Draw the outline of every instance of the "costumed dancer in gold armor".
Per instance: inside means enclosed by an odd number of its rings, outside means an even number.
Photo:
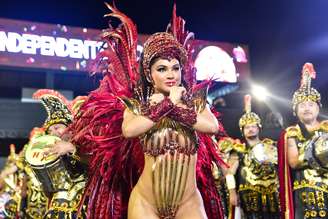
[[[220,152],[225,154],[229,169],[225,171],[226,184],[229,191],[229,201],[231,206],[236,206],[240,205],[243,214],[243,218],[252,219],[279,219],[279,206],[278,187],[279,187],[277,171],[277,150],[275,142],[270,139],[260,139],[261,121],[258,115],[251,111],[251,96],[247,94],[244,98],[245,110],[245,114],[239,119],[239,127],[245,141],[245,143],[229,138],[223,138],[218,143]],[[234,217],[233,207],[229,207],[232,212],[228,213],[230,218]]]
[[[319,92],[311,86],[311,79],[315,77],[316,73],[311,63],[306,63],[303,68],[300,88],[294,93],[292,102],[293,104],[293,111],[299,120],[296,125],[288,127],[281,137],[279,144],[279,173],[281,185],[280,190],[282,206],[282,218],[291,219],[316,218],[314,219],[324,218],[328,218],[328,145],[327,141],[328,137],[328,121],[318,121],[318,117],[321,105],[321,97]]]
[[[32,169],[31,165],[28,164],[26,160],[26,150],[31,142],[33,142],[33,139],[45,134],[44,129],[35,127],[31,132],[29,138],[29,143],[25,145],[23,149],[19,154],[17,161],[17,165],[21,173],[20,176],[23,185],[25,196],[24,218],[33,219],[39,219],[43,218],[48,206],[48,198],[44,192],[41,184],[36,177]]]
[[[226,219],[230,219],[234,216],[230,213],[234,210],[232,205],[230,205],[229,198],[229,190],[227,187],[225,176],[226,172],[227,172],[228,168],[224,168],[220,167],[213,163],[212,168],[212,173],[215,180],[215,184],[217,189],[217,191],[220,197],[224,214],[224,218]],[[218,153],[226,163],[228,163],[229,153],[229,152],[224,153],[218,149],[220,148],[218,146],[217,151]],[[225,136],[221,136],[218,140],[222,138],[226,140],[229,138],[226,134]],[[233,142],[236,140],[230,138],[229,143],[230,145],[230,141]],[[214,141],[217,141],[217,139],[214,139]]]
[[[0,218],[14,218],[18,217],[22,215],[20,206],[23,198],[22,195],[22,182],[20,179],[20,172],[17,166],[17,156],[18,156],[15,152],[15,145],[11,144],[10,147],[10,153],[7,159],[7,161],[3,169],[0,173]]]
[[[43,218],[84,218],[85,206],[82,206],[81,214],[77,216],[78,207],[84,191],[86,177],[85,179],[83,166],[79,160],[79,158],[75,153],[75,146],[68,141],[70,133],[66,131],[67,126],[72,122],[74,114],[73,108],[78,111],[79,107],[73,106],[58,92],[52,90],[42,89],[34,93],[33,97],[40,100],[48,113],[48,117],[43,126],[46,134],[32,139],[25,153],[27,161],[30,164],[38,179],[42,184],[44,191],[49,196],[49,206]],[[81,101],[74,101],[79,105],[81,105]]]
[[[176,17],[174,8],[172,21],[167,31],[153,34],[146,40],[140,63],[140,68],[136,57],[137,37],[136,27],[131,20],[114,7],[108,5],[112,12],[109,16],[119,18],[122,23],[118,28],[105,31],[103,36],[108,46],[98,56],[99,66],[104,67],[100,71],[106,73],[101,86],[90,94],[89,101],[85,103],[81,110],[81,115],[76,124],[80,128],[74,136],[80,148],[90,155],[90,176],[87,192],[89,201],[88,208],[88,218],[121,218],[138,219],[142,218],[155,219],[203,219],[207,218],[216,219],[223,218],[222,210],[211,171],[211,164],[214,159],[218,166],[220,160],[215,151],[215,145],[209,134],[217,133],[219,129],[219,124],[206,103],[207,87],[207,82],[197,86],[190,56],[193,49],[190,43],[193,35],[184,29],[184,21],[180,17]]]

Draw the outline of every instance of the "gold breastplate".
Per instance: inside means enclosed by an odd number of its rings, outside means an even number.
[[[192,159],[192,155],[196,154],[197,150],[197,137],[195,132],[193,129],[186,127],[175,121],[167,117],[163,117],[156,125],[143,135],[140,138],[144,153],[153,157],[154,161],[151,174],[152,180],[152,191],[155,202],[157,213],[160,218],[174,218],[184,196],[188,178],[188,174],[190,171]],[[125,104],[130,111],[136,115],[140,115],[140,110],[139,103],[135,100],[124,100]],[[204,102],[199,98],[195,98],[195,111],[199,113],[200,111],[204,110]]]
[[[305,186],[311,186],[316,184],[317,183],[322,183],[327,185],[328,183],[328,173],[325,171],[321,171],[320,169],[306,168],[302,170],[304,179],[307,182],[299,182],[299,180],[295,180],[296,186],[293,187],[296,188],[301,188]],[[297,124],[296,126],[292,126],[286,129],[287,138],[294,138],[296,142],[298,150],[300,156],[304,155],[306,148],[308,144],[311,139],[306,139],[302,134],[300,127]],[[320,134],[327,133],[328,131],[328,123],[327,121],[323,121],[318,128],[319,129],[312,130],[312,134],[314,134],[314,132],[318,132]]]
[[[144,153],[154,156],[162,155],[166,153],[174,154],[176,152],[185,154],[189,155],[191,154],[195,154],[197,149],[197,139],[194,131],[181,125],[178,123],[168,118],[164,118],[156,125],[144,135],[141,137],[141,141]]]
[[[265,139],[260,143],[254,146],[245,153],[243,161],[243,165],[241,169],[241,174],[248,184],[253,185],[260,185],[265,187],[269,187],[271,185],[278,185],[278,180],[276,168],[277,162],[277,148],[273,145],[273,141],[269,142]]]
[[[37,180],[31,168],[32,167],[26,166],[25,171],[28,176],[27,187],[27,201],[26,212],[31,218],[42,219],[47,209],[48,202],[48,198],[47,197],[43,191],[41,183]]]

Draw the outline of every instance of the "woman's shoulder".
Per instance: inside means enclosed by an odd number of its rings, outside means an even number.
[[[137,99],[133,98],[119,98],[122,102],[125,105],[126,109],[127,110],[134,114],[139,115],[140,113],[140,103]]]

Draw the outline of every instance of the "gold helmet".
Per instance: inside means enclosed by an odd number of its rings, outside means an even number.
[[[36,99],[40,100],[47,112],[48,116],[43,126],[46,132],[51,125],[62,123],[60,124],[68,125],[72,122],[73,118],[72,111],[70,105],[70,104],[64,96],[58,92],[53,90],[47,89],[40,89],[33,94],[33,98]]]
[[[245,125],[252,124],[257,124],[260,128],[262,127],[261,123],[261,119],[260,118],[256,113],[252,112],[251,111],[251,96],[249,95],[245,95],[244,98],[244,109],[245,113],[242,116],[239,121],[239,126],[241,133]]]
[[[316,73],[315,71],[312,63],[305,63],[303,66],[301,79],[300,88],[294,92],[292,101],[294,116],[296,113],[296,108],[298,104],[303,102],[306,101],[312,101],[317,103],[321,108],[321,96],[319,92],[314,88],[311,87],[311,79],[316,77]]]

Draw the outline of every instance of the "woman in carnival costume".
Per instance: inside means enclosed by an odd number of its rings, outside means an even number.
[[[174,8],[172,21],[166,32],[155,33],[145,42],[139,68],[137,57],[137,34],[136,27],[130,19],[114,7],[107,5],[112,12],[106,16],[118,18],[122,24],[116,29],[111,28],[103,32],[103,40],[107,43],[106,47],[97,57],[99,71],[104,72],[104,77],[99,88],[90,94],[88,100],[82,107],[80,116],[71,127],[74,144],[79,145],[78,152],[89,157],[89,181],[87,185],[85,197],[88,201],[88,218],[94,218],[172,218],[223,218],[222,209],[211,171],[212,160],[218,165],[222,164],[216,152],[215,145],[210,135],[219,132],[222,128],[206,104],[207,82],[196,86],[192,57],[192,44],[193,34],[184,30],[184,20],[176,16]]]

